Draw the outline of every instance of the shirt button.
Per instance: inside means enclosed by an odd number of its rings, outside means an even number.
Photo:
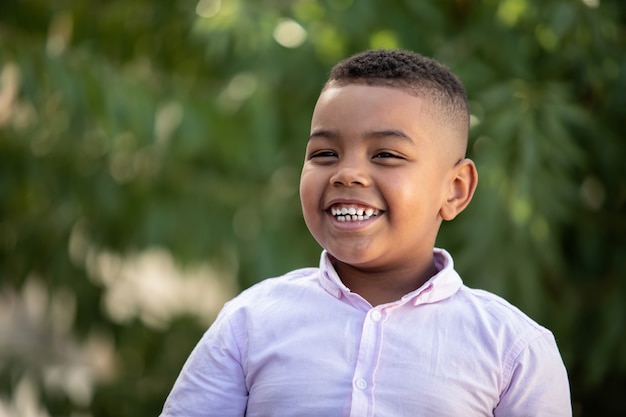
[[[355,386],[360,390],[364,390],[367,388],[367,384],[368,385],[366,380],[362,378],[359,378],[355,380]]]
[[[370,314],[371,319],[376,322],[380,321],[382,317],[382,313],[381,312],[377,310],[373,310]]]

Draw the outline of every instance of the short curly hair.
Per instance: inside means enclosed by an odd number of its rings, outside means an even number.
[[[441,109],[447,123],[452,124],[463,138],[465,148],[469,129],[469,106],[465,88],[460,80],[446,67],[435,60],[414,52],[405,50],[393,50],[381,49],[361,52],[337,63],[332,69],[323,90],[335,86],[342,86],[352,84],[360,84],[372,86],[386,86],[394,88],[399,88],[414,96],[428,98]]]

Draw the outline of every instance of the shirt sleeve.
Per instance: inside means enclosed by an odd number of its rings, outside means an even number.
[[[248,395],[244,374],[241,362],[241,356],[230,324],[223,312],[205,334],[189,356],[166,401],[160,417],[244,417],[246,410]]]
[[[494,417],[572,417],[572,411],[569,384],[566,370],[552,333],[545,333],[530,343],[517,357],[512,367],[510,382],[502,394],[500,401],[494,412]]]

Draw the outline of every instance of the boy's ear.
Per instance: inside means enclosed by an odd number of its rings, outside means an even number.
[[[442,219],[448,221],[453,219],[461,212],[465,209],[470,202],[476,189],[478,181],[478,174],[474,162],[466,158],[458,162],[453,169],[451,180],[446,198],[440,210]]]

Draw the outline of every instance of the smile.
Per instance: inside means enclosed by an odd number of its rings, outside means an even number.
[[[362,221],[367,220],[380,214],[380,210],[369,207],[362,207],[351,205],[338,205],[331,207],[330,212],[337,220],[341,222]]]

